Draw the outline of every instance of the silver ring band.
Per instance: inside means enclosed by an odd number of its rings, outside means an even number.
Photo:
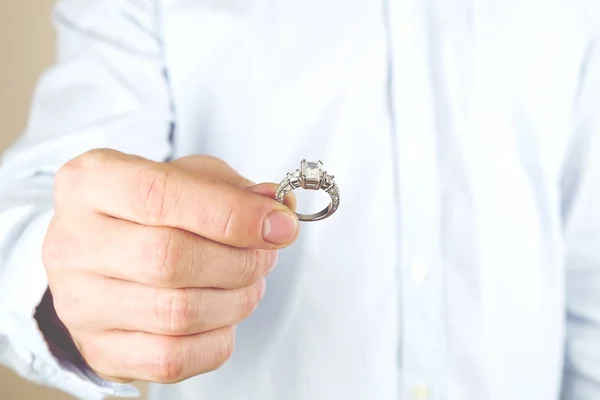
[[[279,185],[276,192],[276,200],[283,204],[285,196],[292,191],[298,188],[309,190],[323,190],[330,195],[331,201],[327,208],[313,214],[304,214],[296,213],[300,221],[317,221],[322,220],[332,215],[338,209],[340,200],[339,189],[334,180],[334,176],[329,174],[323,170],[323,165],[321,161],[315,162],[308,162],[302,159],[300,169],[286,175]]]

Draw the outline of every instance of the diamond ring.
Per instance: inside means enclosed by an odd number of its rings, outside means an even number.
[[[286,195],[295,189],[300,188],[310,190],[323,190],[331,196],[331,202],[326,208],[319,212],[312,214],[297,214],[300,221],[316,221],[324,219],[330,216],[337,210],[340,200],[338,187],[334,180],[334,176],[329,174],[323,170],[323,165],[321,161],[315,162],[308,162],[302,159],[300,169],[286,175],[279,185],[276,192],[276,200],[282,203]]]

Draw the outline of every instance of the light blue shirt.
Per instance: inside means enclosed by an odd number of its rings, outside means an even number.
[[[171,386],[151,386],[153,400],[600,400],[600,16],[597,0],[390,0],[377,2],[360,0],[151,0],[93,1],[62,0],[56,13],[59,41],[57,64],[40,79],[26,133],[7,155],[0,171],[0,360],[25,377],[92,400],[108,394],[133,394],[129,386],[111,384],[58,364],[35,327],[31,313],[47,286],[39,250],[52,212],[52,176],[63,163],[91,147],[108,147],[158,160],[200,153],[217,155],[253,181],[278,181],[304,158],[322,161],[340,185],[341,206],[331,219],[304,225],[297,243],[282,252],[278,268],[269,277],[268,291],[258,311],[239,327],[235,354],[220,370]],[[318,211],[324,198],[299,194],[300,211]]]

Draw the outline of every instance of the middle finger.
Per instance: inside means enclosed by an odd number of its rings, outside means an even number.
[[[149,227],[100,215],[87,216],[86,229],[77,233],[68,231],[69,227],[77,224],[61,224],[61,231],[54,235],[57,246],[66,246],[67,248],[55,251],[60,255],[60,268],[82,269],[93,274],[164,288],[208,288],[235,289],[247,287],[257,282],[268,274],[277,261],[277,250],[245,249],[228,246],[178,229],[166,227]]]

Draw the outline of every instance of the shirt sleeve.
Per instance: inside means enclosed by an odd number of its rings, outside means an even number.
[[[575,111],[575,122],[574,139],[570,156],[567,160],[563,182],[563,203],[566,274],[566,330],[565,363],[562,400],[584,400],[600,398],[600,44],[600,35],[595,35],[588,48],[587,56],[582,67],[582,79]]]
[[[58,388],[82,399],[101,399],[107,396],[134,396],[138,393],[133,387],[106,382],[77,366],[60,362],[40,331],[34,314],[47,289],[47,281],[41,258],[43,238],[53,214],[53,182],[55,173],[67,161],[93,148],[111,148],[159,161],[170,157],[173,121],[167,76],[163,58],[158,1],[148,0],[62,0],[55,3],[54,18],[57,34],[56,63],[42,75],[34,94],[27,128],[17,143],[5,153],[0,168],[0,362],[30,381]]]

